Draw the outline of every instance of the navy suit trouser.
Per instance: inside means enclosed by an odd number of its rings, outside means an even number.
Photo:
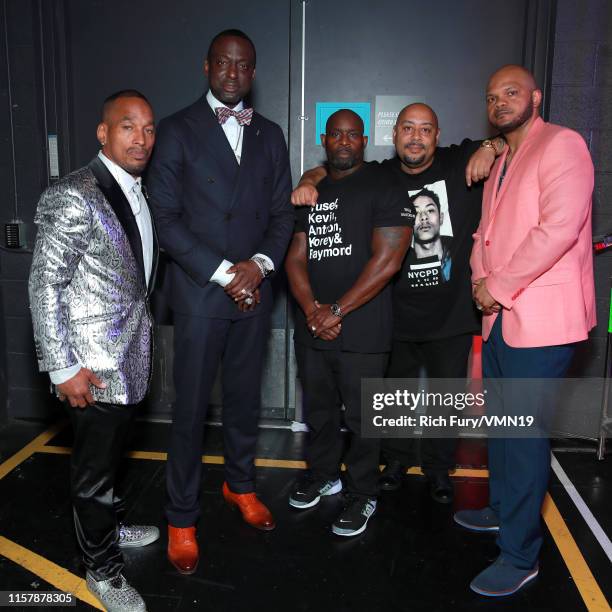
[[[525,569],[533,568],[537,562],[542,543],[541,508],[548,486],[550,470],[550,447],[548,435],[538,437],[504,438],[489,437],[488,450],[490,505],[499,517],[500,527],[497,543],[503,556],[514,566]],[[557,397],[558,385],[534,383],[525,394],[525,385],[504,383],[502,387],[489,379],[561,379],[566,373],[574,353],[575,344],[539,347],[519,348],[509,346],[504,340],[502,334],[502,313],[497,317],[487,341],[483,343],[483,377],[490,380],[485,383],[488,392],[487,403],[497,404],[494,408],[497,413],[506,414],[541,415],[553,413]]]
[[[166,475],[168,499],[166,513],[169,523],[176,527],[194,526],[200,515],[200,489],[202,474],[203,433],[210,396],[219,365],[222,369],[223,410],[222,414],[225,464],[225,478],[231,491],[238,493],[249,493],[255,491],[255,468],[254,463],[258,433],[262,371],[269,328],[268,314],[235,320],[188,316],[175,313],[174,330],[174,381],[176,393]]]

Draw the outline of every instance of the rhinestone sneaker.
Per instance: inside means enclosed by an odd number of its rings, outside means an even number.
[[[146,606],[144,601],[135,588],[128,584],[122,574],[110,579],[100,581],[96,581],[88,571],[86,578],[86,584],[88,589],[102,604],[106,608],[107,612],[146,612]]]
[[[159,539],[160,534],[158,528],[154,526],[140,525],[125,525],[121,524],[119,527],[119,547],[122,548],[142,547],[152,543]]]

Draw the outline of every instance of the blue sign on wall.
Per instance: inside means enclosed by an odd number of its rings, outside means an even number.
[[[316,102],[316,137],[315,141],[317,145],[321,145],[320,135],[325,132],[325,125],[329,117],[335,112],[341,109],[348,109],[353,111],[361,117],[364,123],[364,135],[370,137],[370,124],[371,104],[367,102]]]

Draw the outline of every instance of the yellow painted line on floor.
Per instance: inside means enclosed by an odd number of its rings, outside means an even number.
[[[551,496],[547,493],[543,504],[542,513],[548,528],[563,559],[586,606],[589,611],[610,611],[611,608],[586,562],[581,552]]]
[[[487,469],[478,469],[458,468],[452,472],[449,476],[456,478],[466,477],[475,478],[488,478],[489,474]],[[421,468],[417,467],[411,467],[405,472],[409,475],[423,475]]]
[[[0,554],[15,563],[26,569],[61,591],[71,593],[79,599],[99,610],[105,609],[88,591],[84,580],[58,565],[0,535]]]
[[[56,454],[67,455],[71,454],[71,448],[67,447],[62,447],[50,445],[46,445],[36,450],[37,453]]]
[[[0,465],[0,480],[26,460],[33,454],[37,452],[50,440],[66,426],[67,420],[57,423],[47,430],[40,434],[20,450]]]
[[[145,451],[130,451],[124,454],[126,457],[136,459],[163,461],[167,461],[167,453],[163,452]],[[70,455],[72,449],[69,447],[64,447],[48,445],[38,448],[36,452],[49,454]],[[224,460],[222,456],[216,456],[202,455],[202,463],[215,464],[223,464]]]
[[[295,469],[306,469],[307,465],[305,461],[301,460],[288,460],[264,458],[256,458],[255,463],[256,467]],[[167,453],[162,452],[142,451],[132,451],[125,454],[127,457],[135,459],[154,460],[163,461],[167,460]],[[452,473],[452,477],[461,477],[484,478],[488,478],[488,470],[482,469],[472,469],[458,468]],[[69,447],[61,447],[48,445],[38,449],[37,452],[52,454],[70,454],[71,450]],[[221,456],[209,455],[202,455],[202,462],[206,464],[213,464],[220,465],[224,464],[224,458]],[[405,471],[410,475],[424,475],[419,467],[412,467]],[[344,471],[345,467],[343,464],[342,468]]]
[[[306,469],[306,462],[302,460],[286,460],[270,459],[260,458],[255,460],[255,465],[259,467],[270,467],[272,468],[276,467],[280,468],[299,469]]]

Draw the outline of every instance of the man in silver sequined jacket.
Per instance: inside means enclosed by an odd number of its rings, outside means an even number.
[[[133,611],[146,609],[143,599],[124,579],[122,549],[150,544],[160,536],[158,528],[119,524],[117,514],[125,504],[115,491],[116,474],[128,431],[138,406],[146,394],[150,377],[153,324],[147,300],[153,287],[158,250],[155,232],[140,179],[149,159],[155,139],[153,111],[145,97],[135,90],[123,90],[106,99],[96,133],[102,149],[94,161],[54,183],[41,195],[35,218],[38,229],[29,282],[30,304],[39,369],[49,373],[57,395],[68,410],[75,433],[71,461],[71,491],[76,532],[87,573],[87,588],[109,610]]]

